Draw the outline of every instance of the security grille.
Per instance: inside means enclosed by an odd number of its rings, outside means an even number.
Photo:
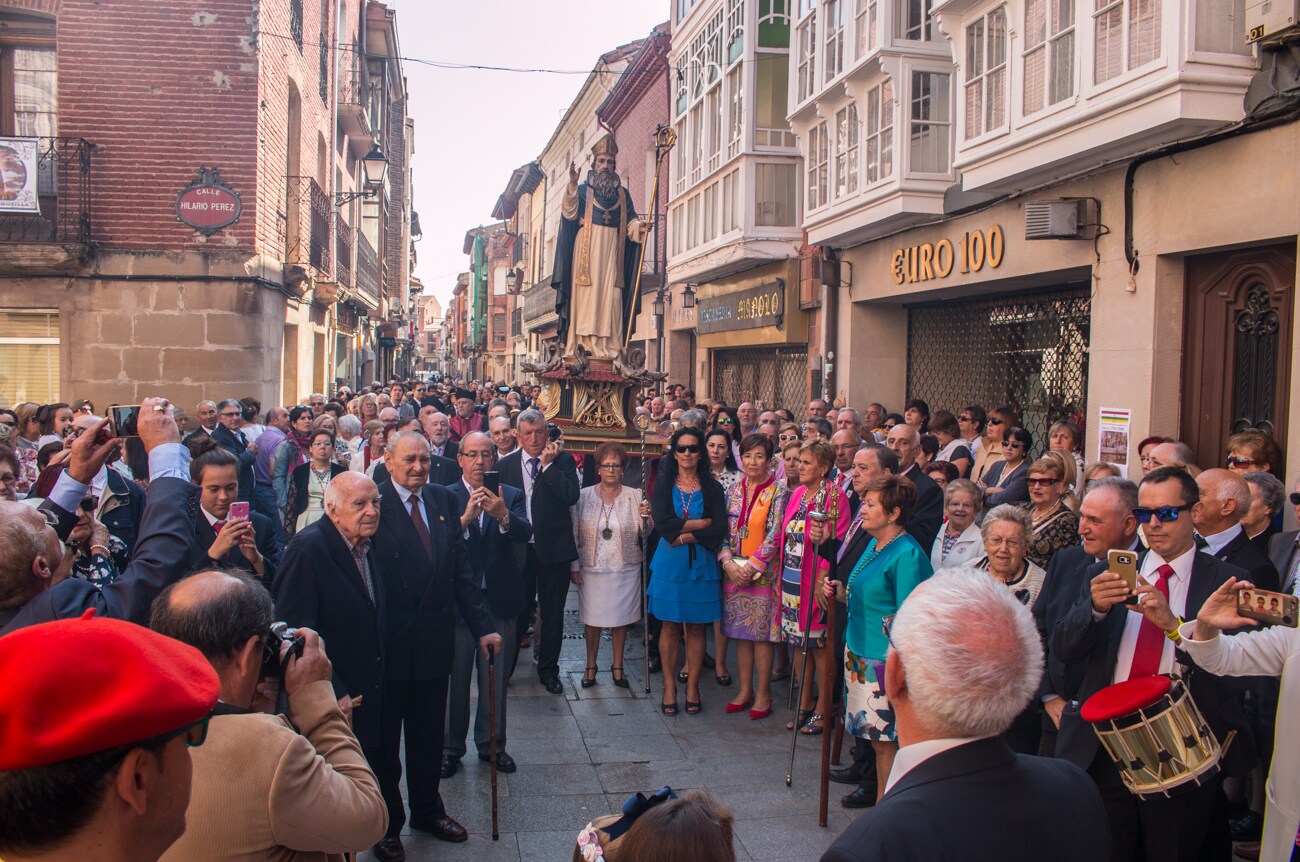
[[[806,405],[808,392],[807,373],[807,353],[805,347],[784,347],[780,348],[716,350],[712,352],[712,386],[709,394],[733,406],[746,401],[761,402],[764,408],[787,407],[799,415]]]
[[[1023,426],[1033,434],[1036,453],[1047,449],[1047,431],[1052,422],[1067,417],[1082,426],[1087,413],[1086,401],[1090,319],[1090,293],[1087,285],[1071,285],[1059,290],[962,301],[909,305],[908,370],[907,397],[924,399],[933,411],[944,409],[957,413],[971,403],[989,410],[1008,403],[1021,411]]]

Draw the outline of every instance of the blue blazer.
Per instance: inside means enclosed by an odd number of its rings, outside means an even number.
[[[1025,459],[1014,468],[1002,484],[1002,490],[985,498],[983,509],[987,510],[1001,504],[1029,501],[1029,497],[1027,481],[1029,460]],[[985,485],[992,486],[998,483],[1001,478],[1006,465],[1006,461],[1000,461],[993,464],[982,477]]]
[[[485,594],[491,614],[495,617],[516,617],[524,608],[524,591],[522,574],[514,547],[525,545],[533,534],[533,528],[527,519],[523,491],[503,484],[501,490],[509,512],[510,528],[505,534],[501,532],[498,521],[485,513],[481,531],[477,524],[471,525],[466,540],[470,561],[476,573],[476,583],[482,584],[486,580]],[[468,505],[469,491],[463,482],[459,481],[445,486],[455,495],[458,518]]]

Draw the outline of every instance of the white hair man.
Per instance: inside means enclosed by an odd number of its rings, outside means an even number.
[[[822,857],[822,862],[908,858],[927,859],[956,858],[978,847],[977,857],[1004,860],[1036,860],[1049,850],[1054,860],[1095,860],[1108,856],[1107,818],[1097,788],[1081,769],[1058,761],[1013,753],[1002,736],[1037,691],[1044,665],[1041,645],[1031,614],[998,580],[972,570],[955,570],[931,577],[911,593],[887,630],[891,643],[885,666],[885,690],[895,714],[899,747],[882,799],[847,828]]]

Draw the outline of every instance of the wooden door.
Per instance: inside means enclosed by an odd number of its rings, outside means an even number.
[[[1262,429],[1279,442],[1286,440],[1296,259],[1295,243],[1290,244],[1192,257],[1187,259],[1181,438],[1191,446],[1201,467],[1221,466],[1226,454],[1226,439],[1232,434],[1251,427]]]

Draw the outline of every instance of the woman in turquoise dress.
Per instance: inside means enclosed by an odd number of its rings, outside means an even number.
[[[663,669],[664,690],[661,708],[665,715],[677,715],[676,678],[668,669],[677,667],[679,640],[684,628],[687,657],[686,713],[697,714],[702,708],[699,685],[705,651],[706,627],[722,617],[721,575],[716,556],[728,528],[725,498],[722,486],[713,478],[703,455],[704,433],[692,428],[681,428],[670,438],[669,456],[663,460],[652,494],[652,515],[661,539],[651,562],[651,578],[647,592],[649,613],[661,620],[663,625],[658,644]]]
[[[845,728],[848,733],[871,742],[876,758],[878,782],[877,800],[882,794],[898,749],[893,712],[885,695],[884,666],[889,644],[885,629],[912,590],[933,573],[929,556],[903,528],[915,505],[917,492],[910,479],[886,473],[867,484],[859,512],[859,528],[872,536],[859,559],[849,566],[847,560],[841,563],[840,572],[848,572],[844,581],[827,580],[822,600],[835,596],[848,604],[844,654],[845,670]]]

